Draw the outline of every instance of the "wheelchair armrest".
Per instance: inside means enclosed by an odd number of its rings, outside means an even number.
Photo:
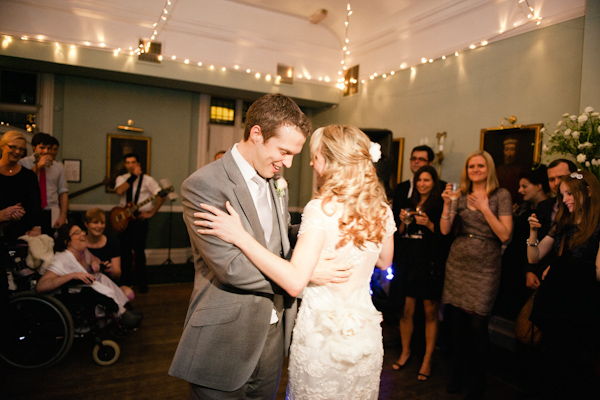
[[[73,279],[60,286],[60,293],[63,295],[68,295],[69,293],[69,289],[74,288],[76,288],[89,287],[90,285],[78,279]]]

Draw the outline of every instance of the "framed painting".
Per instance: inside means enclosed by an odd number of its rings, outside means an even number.
[[[394,160],[393,181],[391,184],[393,189],[402,181],[402,172],[403,158],[404,142],[404,138],[394,138],[392,145],[392,149]]]
[[[541,159],[541,146],[542,142],[541,129],[544,124],[534,124],[532,125],[522,125],[504,128],[502,127],[483,129],[481,131],[480,149],[486,151],[490,154],[494,161],[500,186],[508,189],[511,194],[514,203],[520,203],[523,197],[518,193],[519,183],[519,175],[523,172],[529,170],[540,163]]]
[[[63,159],[63,163],[64,171],[67,182],[71,182],[80,183],[81,181],[81,159]]]
[[[115,189],[115,183],[116,177],[127,172],[125,165],[124,156],[130,153],[135,153],[140,157],[140,161],[143,172],[147,174],[151,173],[150,169],[151,165],[151,137],[146,137],[112,134],[108,134],[107,139],[107,171],[106,176],[109,177],[109,183],[106,190],[113,193]]]

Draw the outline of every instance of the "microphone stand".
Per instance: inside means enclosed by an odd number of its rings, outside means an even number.
[[[172,237],[171,239],[172,233],[172,217],[173,213],[172,211],[173,203],[175,199],[173,198],[174,199],[170,199],[170,208],[168,222],[169,226],[168,233],[168,256],[166,260],[160,265],[162,266],[167,265],[172,266],[170,265],[175,265],[171,258],[171,245]]]

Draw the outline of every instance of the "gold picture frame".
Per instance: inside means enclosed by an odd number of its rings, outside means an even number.
[[[518,194],[519,176],[522,173],[533,168],[541,162],[541,155],[542,137],[541,130],[544,124],[532,124],[530,125],[521,125],[506,127],[498,127],[481,129],[480,150],[484,150],[488,152],[494,161],[500,186],[509,190],[515,203],[522,201],[522,196]]]

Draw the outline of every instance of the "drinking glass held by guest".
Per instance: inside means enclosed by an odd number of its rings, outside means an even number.
[[[446,304],[446,316],[450,321],[452,352],[452,375],[447,390],[451,393],[462,391],[463,377],[471,378],[470,398],[480,398],[485,391],[486,364],[488,357],[488,322],[497,293],[500,280],[502,243],[510,239],[512,228],[512,202],[510,194],[506,189],[499,188],[493,158],[486,151],[478,151],[470,154],[464,165],[461,176],[461,194],[458,200],[456,214],[450,214],[451,198],[451,184],[447,185],[443,193],[444,205],[439,227],[443,234],[451,234],[454,221],[459,225],[447,259],[442,302]],[[469,377],[463,373],[468,370],[474,371]]]
[[[579,171],[562,178],[559,189],[558,200],[559,207],[554,226],[544,238],[539,241],[539,230],[542,226],[536,214],[530,216],[530,233],[527,243],[527,255],[530,263],[535,263],[548,254],[553,254],[555,258],[549,267],[544,271],[534,304],[530,319],[541,330],[544,339],[542,355],[542,394],[547,398],[600,398],[598,376],[593,372],[600,350],[600,254],[599,246],[600,234],[600,184],[594,175],[587,171]]]
[[[438,318],[439,302],[442,291],[446,258],[448,253],[448,238],[440,233],[439,225],[443,204],[441,193],[442,189],[436,170],[431,166],[424,166],[419,169],[414,176],[415,188],[410,199],[406,199],[401,205],[400,220],[402,221],[398,229],[401,235],[400,245],[395,252],[395,279],[399,279],[405,297],[403,314],[400,320],[400,328],[402,344],[402,352],[392,369],[399,370],[403,368],[411,356],[411,340],[414,328],[413,319],[416,302],[422,300],[425,314],[425,335],[426,345],[424,358],[417,377],[420,380],[427,380],[431,373],[431,360],[435,347],[439,322]],[[408,225],[406,208],[413,208],[414,221]]]
[[[304,211],[297,244],[289,262],[270,252],[244,230],[238,215],[228,201],[227,209],[231,215],[211,206],[202,206],[212,213],[196,213],[201,233],[215,235],[238,246],[260,270],[294,297],[304,290],[302,302],[295,325],[289,363],[287,399],[338,399],[375,400],[378,396],[383,355],[381,327],[382,316],[373,305],[370,295],[370,278],[375,266],[385,270],[392,262],[395,225],[391,209],[386,203],[385,191],[377,176],[370,153],[370,139],[356,127],[333,125],[316,130],[311,140],[311,163],[318,177],[319,189]],[[351,263],[354,269],[352,275],[346,283],[321,285],[307,284],[323,252],[336,252],[338,261]]]

